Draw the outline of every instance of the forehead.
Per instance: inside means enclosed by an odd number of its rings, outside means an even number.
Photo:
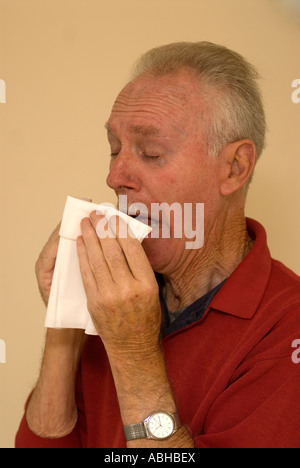
[[[180,131],[184,131],[185,127],[195,120],[195,113],[199,104],[199,84],[195,78],[188,72],[180,72],[175,75],[168,75],[160,77],[148,76],[140,76],[128,84],[120,93],[115,102],[107,126],[110,130],[116,127],[122,127],[133,132],[151,136],[157,134],[164,128],[175,128]]]

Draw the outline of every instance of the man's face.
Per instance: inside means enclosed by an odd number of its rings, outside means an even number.
[[[157,78],[142,76],[128,84],[117,97],[107,124],[108,138],[111,148],[110,172],[107,178],[107,184],[114,189],[117,196],[127,195],[128,206],[138,202],[143,203],[147,208],[150,217],[152,203],[171,205],[178,202],[183,208],[184,203],[192,203],[194,216],[196,203],[205,203],[205,223],[209,222],[217,213],[219,202],[218,179],[218,160],[207,155],[205,138],[201,122],[201,115],[206,109],[199,96],[199,83],[188,71],[182,71],[174,75],[169,75]],[[174,238],[174,219],[170,216],[170,238],[161,238],[162,223],[160,222],[159,238],[144,239],[143,246],[154,270],[166,274],[184,263],[191,254],[186,248],[186,237]]]

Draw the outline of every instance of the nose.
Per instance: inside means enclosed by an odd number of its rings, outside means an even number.
[[[137,161],[134,155],[126,154],[121,151],[120,153],[111,160],[109,173],[106,180],[107,185],[111,188],[117,192],[126,189],[133,189],[137,191],[140,189],[140,184],[139,179],[137,175]]]

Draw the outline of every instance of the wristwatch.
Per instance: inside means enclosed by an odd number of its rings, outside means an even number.
[[[127,441],[136,439],[145,438],[159,440],[164,440],[168,438],[176,432],[181,426],[178,414],[157,410],[147,417],[145,420],[138,424],[129,425],[124,427],[124,431],[125,437]]]

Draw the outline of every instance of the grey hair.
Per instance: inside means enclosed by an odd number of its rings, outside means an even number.
[[[135,65],[132,78],[147,74],[153,76],[161,76],[176,73],[182,69],[187,69],[194,73],[200,80],[199,92],[209,105],[201,117],[204,128],[208,153],[213,156],[217,156],[221,150],[226,144],[245,139],[249,139],[255,143],[258,158],[265,147],[266,122],[264,109],[260,90],[257,82],[259,75],[254,66],[238,53],[223,46],[207,42],[181,42],[169,44],[154,48],[142,55]]]

